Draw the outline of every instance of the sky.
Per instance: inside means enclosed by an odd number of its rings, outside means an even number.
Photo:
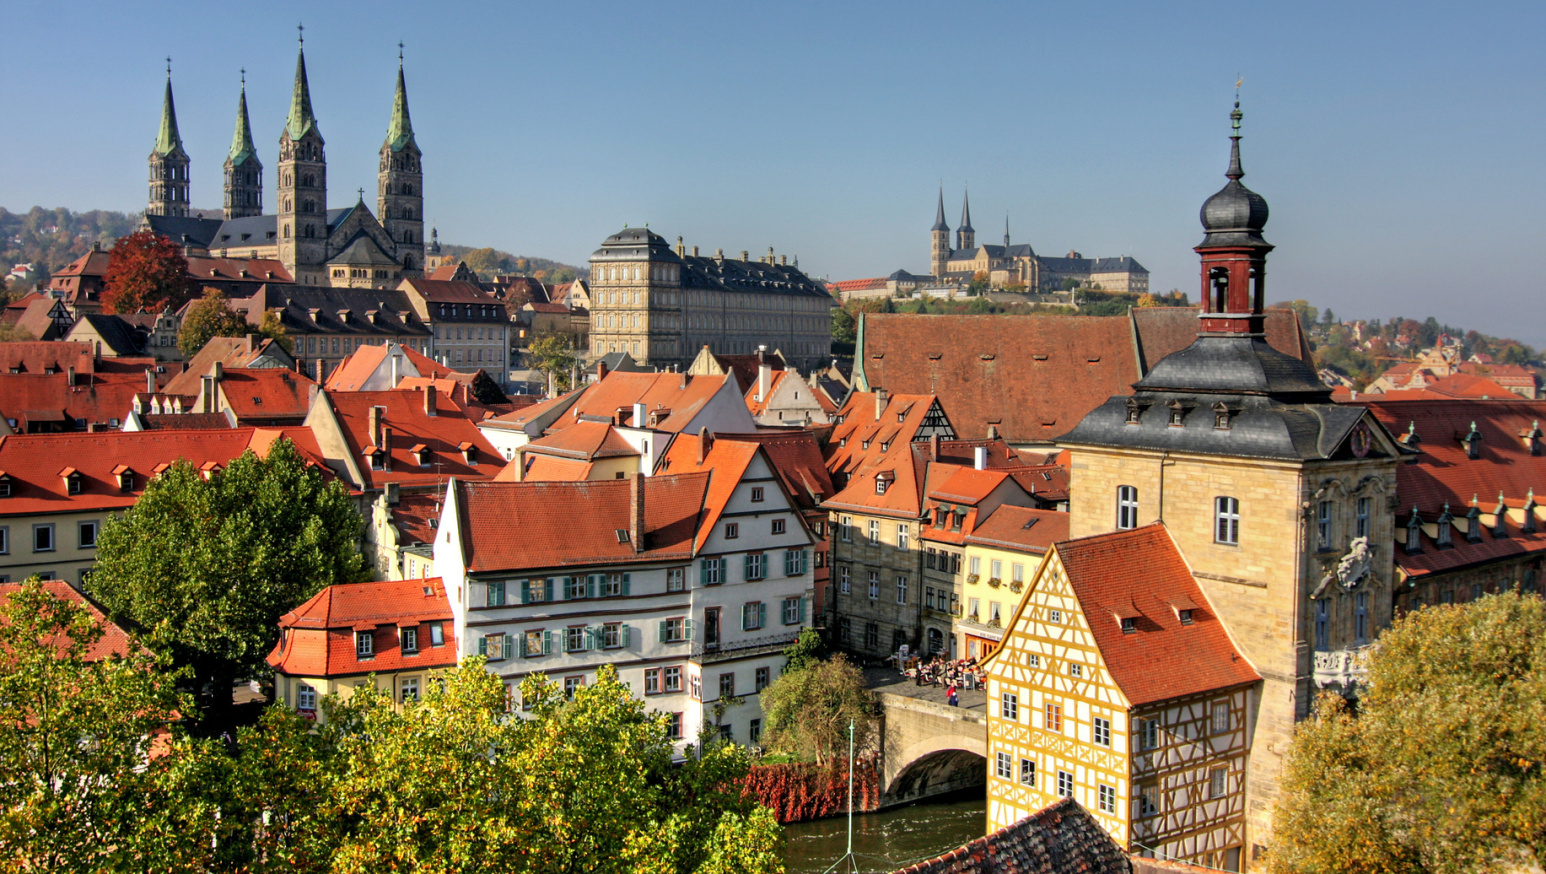
[[[403,42],[412,123],[424,156],[426,215],[445,241],[583,264],[607,235],[630,223],[711,251],[790,254],[812,276],[846,280],[928,269],[929,230],[941,184],[952,229],[968,186],[978,242],[1001,242],[1006,215],[1012,239],[1046,255],[1133,256],[1151,271],[1151,288],[1197,293],[1198,207],[1223,184],[1234,83],[1242,77],[1244,183],[1270,202],[1268,300],[1305,299],[1344,318],[1429,317],[1546,347],[1542,274],[1546,136],[1545,3],[1253,3],[625,2],[142,4],[53,2],[8,7],[8,46],[0,56],[0,207],[143,210],[148,156],[155,138],[169,54],[181,133],[192,161],[192,203],[219,207],[222,163],[231,141],[242,68],[271,209],[278,144],[294,77],[297,25],[304,22],[310,89],[329,158],[330,205],[348,205],[362,186],[370,196],[392,101],[399,41]]]

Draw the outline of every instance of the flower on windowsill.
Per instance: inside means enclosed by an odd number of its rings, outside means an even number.
[[[1022,591],[1024,587],[1023,581],[1016,580],[1011,582],[1009,587],[1012,593],[1018,593]]]
[[[997,577],[993,577],[988,580],[987,583],[990,587],[996,588],[1002,585],[1002,580]]]
[[[975,584],[979,581],[980,575],[974,573],[968,575],[966,579],[967,583],[971,584]]]

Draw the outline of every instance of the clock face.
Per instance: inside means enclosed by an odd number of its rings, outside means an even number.
[[[1372,435],[1366,422],[1361,421],[1354,427],[1350,440],[1351,450],[1356,457],[1363,458],[1367,456],[1371,450],[1373,441]]]

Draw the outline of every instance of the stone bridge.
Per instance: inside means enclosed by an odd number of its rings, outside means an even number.
[[[870,685],[882,707],[881,736],[881,807],[887,807],[972,787],[985,786],[987,777],[987,720],[985,694],[981,691],[961,691],[959,707],[949,706],[940,687],[915,687],[911,681],[895,682],[896,672],[887,670],[890,680],[867,671]]]

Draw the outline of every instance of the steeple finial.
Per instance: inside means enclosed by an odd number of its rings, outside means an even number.
[[[403,43],[399,42],[399,66],[392,112],[386,139],[386,145],[392,152],[399,152],[413,141],[413,132],[410,119],[402,60]]]
[[[155,146],[155,153],[164,156],[183,150],[176,118],[171,78],[170,60],[168,56],[167,61],[167,79],[164,92],[163,110]]]
[[[363,187],[357,188],[358,196],[358,202],[363,205]]]
[[[1243,82],[1243,78],[1237,80],[1234,106],[1230,115],[1232,132],[1231,137],[1232,143],[1230,165],[1225,177],[1237,181],[1245,175],[1241,165],[1239,150],[1239,143],[1241,136],[1240,130],[1243,114],[1240,108],[1239,90]]]
[[[298,33],[298,43],[301,48],[303,48],[304,42],[304,25],[299,22],[297,27]]]
[[[316,123],[309,94],[309,89],[303,51],[303,25],[297,25],[301,35],[294,86],[292,96],[292,103],[286,124],[286,129],[292,141],[301,139],[308,131],[316,128]]]
[[[939,196],[935,223],[931,229],[933,231],[944,231],[948,233],[949,228],[946,222],[943,204],[943,188],[941,183],[939,191]]]

